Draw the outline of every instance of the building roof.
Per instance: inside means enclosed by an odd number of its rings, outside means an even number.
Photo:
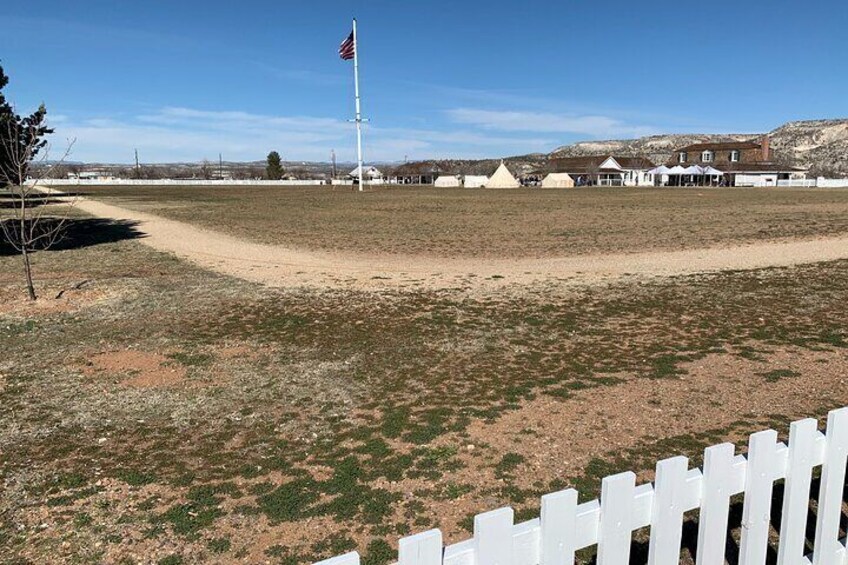
[[[580,173],[611,172],[618,172],[622,169],[648,169],[653,168],[655,164],[645,157],[636,157],[618,156],[606,154],[602,155],[575,157],[555,158],[550,160],[550,168],[555,172]],[[610,158],[615,160],[620,165],[621,169],[611,168],[600,168],[602,164]]]
[[[376,167],[372,166],[364,165],[364,175],[381,175],[382,173]],[[359,176],[360,170],[359,166],[349,172],[349,176],[355,176],[353,177]]]
[[[614,156],[613,158],[625,169],[649,169],[656,166],[650,159],[643,157],[624,157]]]
[[[391,170],[389,174],[396,176],[440,175],[448,175],[453,173],[440,166],[438,163],[423,161],[425,162],[411,162],[400,165]]]
[[[770,162],[759,162],[743,163],[710,163],[710,165],[725,173],[776,173],[781,172],[785,173],[792,172],[803,172],[805,169],[778,163]]]
[[[761,149],[762,145],[760,141],[732,141],[730,142],[705,142],[693,144],[677,149],[673,152],[678,153],[683,151],[690,152],[699,152],[707,150],[720,151],[754,149]]]

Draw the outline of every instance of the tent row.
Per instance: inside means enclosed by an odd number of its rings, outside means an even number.
[[[446,188],[456,188],[460,187],[471,188],[505,189],[520,188],[522,185],[502,161],[491,177],[483,175],[459,175],[445,174],[433,175],[432,183],[435,187]],[[541,188],[570,188],[575,186],[575,182],[572,176],[567,173],[549,173],[541,182]],[[364,175],[368,182],[378,183],[382,181],[382,173],[374,167],[365,167]],[[350,178],[359,178],[359,167],[349,174]]]
[[[684,167],[679,165],[670,168],[662,165],[646,171],[648,174],[661,175],[681,175],[704,176],[720,176],[725,174],[725,173],[711,166],[702,167],[697,165],[692,165],[688,167]]]
[[[434,187],[451,188],[464,186],[466,188],[480,188],[499,189],[520,188],[521,184],[502,162],[491,177],[470,175],[466,175],[464,179],[457,175],[442,175],[437,177],[434,182]],[[551,173],[544,178],[541,184],[542,188],[570,188],[576,186],[573,179],[568,173]]]
[[[706,166],[692,165],[685,167],[678,165],[671,167],[661,165],[646,172],[652,174],[656,180],[658,185],[663,186],[723,185],[725,181],[725,172],[711,166]]]
[[[493,175],[489,177],[482,175],[466,175],[464,178],[458,175],[442,175],[437,177],[434,182],[434,187],[449,188],[454,188],[463,186],[467,188],[488,188],[493,189],[518,188],[521,186],[519,182],[506,167],[504,163],[501,163]]]

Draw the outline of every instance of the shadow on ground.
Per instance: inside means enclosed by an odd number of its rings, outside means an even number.
[[[50,247],[50,251],[79,249],[97,245],[141,238],[146,235],[138,229],[138,221],[91,218],[85,219],[70,219],[60,228],[62,232],[57,241]],[[0,256],[18,255],[17,250],[6,240],[4,229],[0,234]],[[52,218],[43,218],[38,232],[44,233],[54,228],[60,220]],[[11,225],[12,220],[6,220],[2,223]]]
[[[27,208],[34,209],[42,206],[55,205],[67,204],[57,197],[65,195],[50,195],[34,194],[26,197]],[[12,196],[8,194],[0,194],[0,210],[12,210],[20,207],[20,198]]]

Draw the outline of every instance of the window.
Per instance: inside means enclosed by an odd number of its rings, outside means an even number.
[[[732,150],[730,153],[730,162],[738,162],[740,157],[740,152],[737,150]]]
[[[683,151],[679,152],[679,163],[684,163],[688,160],[688,156],[687,152]]]
[[[704,162],[708,163],[713,161],[713,152],[709,150],[706,150],[702,152],[701,158],[702,162]]]

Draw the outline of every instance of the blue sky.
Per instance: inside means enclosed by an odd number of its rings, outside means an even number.
[[[347,1],[110,1],[3,0],[4,29],[14,31],[0,35],[0,59],[12,81],[6,93],[23,112],[45,101],[56,131],[54,153],[75,137],[72,160],[129,162],[137,146],[143,162],[196,161],[203,159],[258,160],[275,148],[288,160],[328,160],[332,148],[343,161],[354,158],[352,63],[341,61],[336,52],[355,15],[359,20],[363,113],[372,120],[365,130],[366,160],[375,161],[445,157],[479,158],[545,151],[578,140],[621,138],[665,132],[761,132],[791,120],[848,116],[848,1],[746,0],[699,2],[607,1]]]

